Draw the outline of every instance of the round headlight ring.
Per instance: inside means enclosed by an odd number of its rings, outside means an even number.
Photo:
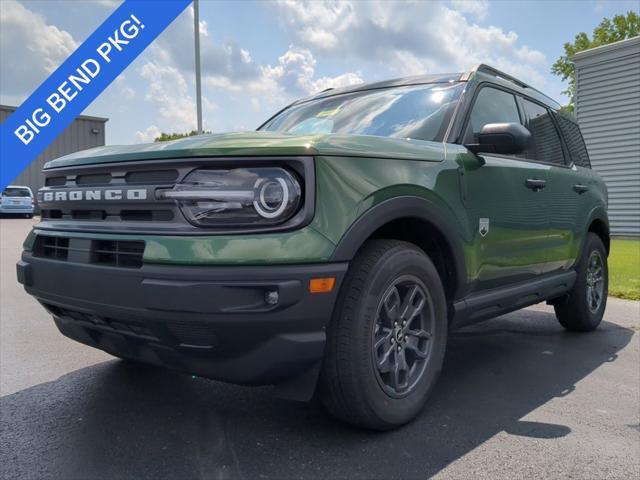
[[[253,201],[253,205],[257,213],[264,218],[271,219],[276,218],[281,215],[288,206],[290,194],[289,187],[284,179],[280,177],[273,179],[266,179],[262,178],[257,181],[255,186],[258,199]],[[280,204],[277,208],[270,207],[265,197],[265,193],[267,189],[275,183],[277,183],[280,187],[282,191],[282,198]]]

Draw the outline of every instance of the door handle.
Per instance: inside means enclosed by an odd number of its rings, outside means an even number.
[[[526,183],[526,187],[535,191],[537,191],[541,190],[546,187],[546,182],[545,180],[533,179],[527,179],[525,183]]]
[[[573,190],[579,194],[581,194],[586,192],[589,190],[588,186],[580,184],[577,184],[573,186]]]

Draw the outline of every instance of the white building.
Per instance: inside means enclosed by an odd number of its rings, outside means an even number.
[[[608,186],[609,196],[609,213],[611,234],[621,236],[640,236],[640,36],[626,40],[580,52],[573,59],[576,69],[576,115],[587,146],[592,167],[602,176]]]

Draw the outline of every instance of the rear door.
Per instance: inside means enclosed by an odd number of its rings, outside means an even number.
[[[549,223],[546,198],[544,188],[533,188],[535,184],[545,186],[549,166],[530,161],[523,157],[481,153],[477,156],[469,154],[464,161],[463,196],[472,230],[475,234],[470,250],[468,259],[476,289],[486,289],[531,279],[545,270]],[[513,93],[493,86],[482,86],[478,92],[467,120],[463,143],[477,143],[477,135],[485,124],[511,122],[523,124],[524,120]]]
[[[570,267],[577,255],[582,226],[578,220],[580,202],[587,198],[578,193],[576,185],[581,183],[577,170],[565,156],[566,152],[563,147],[557,123],[551,111],[545,106],[526,98],[519,98],[525,118],[525,125],[531,133],[533,142],[526,153],[527,158],[548,167],[545,195],[548,202],[548,214],[549,227],[546,248],[546,264],[543,271],[547,272]],[[587,183],[585,179],[582,183]]]

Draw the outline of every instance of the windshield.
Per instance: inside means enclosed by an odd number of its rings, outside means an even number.
[[[2,196],[13,197],[31,197],[31,193],[28,189],[24,188],[20,188],[8,187],[2,192]]]
[[[260,129],[295,134],[314,134],[333,133],[366,135],[436,141],[442,141],[455,105],[464,87],[464,83],[446,84],[431,84],[388,88],[342,94],[310,101],[289,108],[274,117]]]

